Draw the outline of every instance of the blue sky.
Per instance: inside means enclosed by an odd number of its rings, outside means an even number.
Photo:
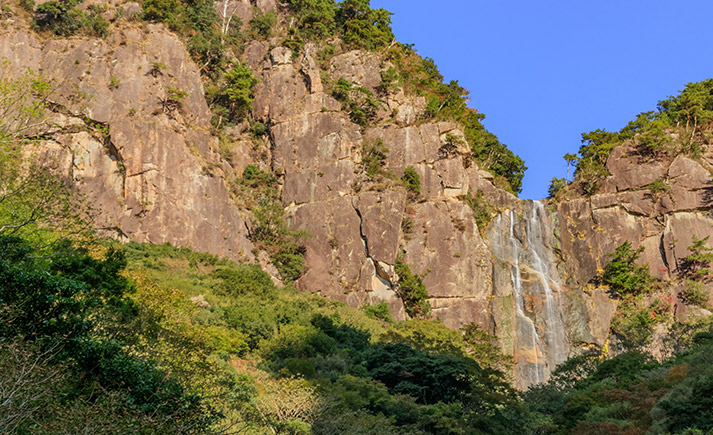
[[[713,1],[691,0],[666,1],[656,0],[543,1],[507,0],[371,0],[372,7],[381,7],[393,12],[393,28],[398,41],[414,44],[420,55],[433,58],[447,81],[456,80],[472,93],[470,105],[486,115],[485,126],[526,161],[528,168],[523,185],[522,198],[538,199],[546,196],[549,181],[553,176],[564,177],[566,168],[562,155],[568,152],[576,152],[580,145],[581,133],[599,128],[617,131],[640,112],[654,110],[658,101],[681,90],[686,83],[713,77]]]

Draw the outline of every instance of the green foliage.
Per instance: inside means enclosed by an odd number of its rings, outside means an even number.
[[[266,39],[271,36],[273,28],[277,22],[276,14],[272,11],[263,14],[257,9],[253,9],[257,12],[248,23],[250,31],[255,38],[260,37]]]
[[[342,103],[342,109],[348,113],[352,122],[364,127],[376,117],[376,110],[381,106],[374,97],[371,91],[363,87],[354,87],[352,83],[342,77],[332,85],[332,95]]]
[[[406,313],[412,318],[429,317],[431,310],[430,303],[427,301],[428,293],[426,288],[422,281],[421,276],[412,273],[409,266],[403,263],[403,253],[396,258],[395,272],[399,277],[398,285],[396,289],[397,295],[402,299]]]
[[[288,282],[296,280],[301,274],[305,267],[304,256],[305,249],[302,240],[307,237],[307,233],[290,230],[285,219],[285,212],[279,199],[276,181],[273,175],[262,171],[256,165],[248,165],[244,170],[242,179],[237,181],[238,195],[246,201],[248,207],[252,213],[250,237],[257,247],[266,251],[279,271],[282,278]]]
[[[635,263],[643,250],[643,247],[633,251],[630,241],[628,241],[617,247],[614,253],[610,255],[612,259],[606,266],[602,275],[602,282],[611,287],[612,291],[621,296],[633,295],[634,296],[646,293],[651,290],[652,278],[647,265],[639,265]]]
[[[703,283],[699,281],[689,280],[685,280],[685,286],[682,291],[681,296],[684,301],[690,304],[699,306],[704,307],[708,304],[709,300],[709,296],[703,287]]]
[[[557,198],[557,195],[565,188],[566,184],[566,179],[562,178],[553,177],[548,188],[548,198],[553,199]]]
[[[394,67],[390,66],[388,69],[380,71],[381,83],[380,81],[379,87],[383,93],[387,93],[392,92],[398,89],[400,80],[398,72]]]
[[[150,21],[158,21],[163,22],[171,29],[184,37],[190,54],[200,67],[202,73],[212,78],[216,79],[225,66],[225,43],[230,42],[234,39],[234,33],[223,34],[218,28],[218,15],[211,1],[205,0],[188,1],[174,0],[145,0],[143,3],[144,19]]]
[[[533,387],[523,395],[523,400],[532,405],[534,411],[541,415],[539,431],[553,434],[580,433],[704,433],[713,429],[713,415],[711,411],[711,380],[713,373],[710,362],[710,354],[713,343],[710,330],[697,335],[691,348],[683,350],[668,360],[658,362],[646,354],[635,351],[624,352],[610,359],[603,359],[595,353],[572,358],[556,369],[550,381],[545,384]]]
[[[473,211],[475,215],[475,220],[478,228],[481,232],[485,230],[491,221],[495,211],[485,198],[482,190],[478,190],[475,196],[474,196],[469,192],[464,196],[459,197],[459,199],[466,202]]]
[[[415,349],[405,344],[383,344],[377,346],[366,355],[366,367],[369,372],[370,377],[383,383],[389,390],[390,394],[405,394],[415,398],[417,402],[425,404],[433,404],[439,402],[451,403],[463,399],[462,394],[468,390],[471,373],[466,363],[462,359],[447,355],[430,355]]]
[[[56,1],[50,1],[39,5],[36,10],[36,23],[39,28],[48,30],[58,36],[68,36],[73,34],[82,28],[82,19],[83,13],[76,6],[77,2],[73,0],[68,2]]]
[[[382,302],[375,305],[366,305],[362,308],[365,315],[371,318],[381,320],[388,323],[395,323],[391,315],[388,304]]]
[[[375,50],[385,47],[394,41],[394,36],[391,27],[391,13],[384,9],[372,9],[370,6],[370,0],[343,0],[338,5],[338,10],[336,14],[336,21],[341,30],[343,42],[350,48],[358,48],[370,50]]]
[[[699,240],[694,234],[692,237],[692,243],[688,248],[691,254],[683,258],[679,268],[680,273],[690,278],[690,279],[703,281],[708,280],[711,270],[709,267],[711,262],[713,262],[713,248],[710,248],[706,245],[709,239],[709,235]]]
[[[305,39],[314,40],[320,40],[333,35],[336,30],[336,24],[335,19],[337,6],[333,0],[288,0],[287,2],[296,16],[298,21],[296,24],[301,34]]]
[[[409,166],[410,167],[405,168],[403,177],[401,179],[410,195],[413,199],[420,197],[421,193],[421,184],[420,177],[413,167]]]
[[[219,86],[210,88],[206,91],[206,96],[213,111],[214,115],[213,123],[218,127],[224,122],[236,122],[242,120],[249,114],[252,109],[253,96],[253,88],[260,81],[254,77],[251,69],[245,64],[235,62],[231,64],[231,68],[223,77],[222,82]]]
[[[688,84],[679,94],[659,102],[656,112],[644,112],[618,132],[610,132],[600,129],[582,134],[582,145],[579,151],[580,158],[575,173],[575,179],[581,182],[581,186],[590,190],[590,194],[595,191],[598,181],[607,176],[606,162],[612,149],[628,140],[633,140],[634,147],[643,159],[655,158],[676,151],[695,155],[698,145],[698,138],[703,128],[709,127],[713,118],[713,98],[710,93],[713,88],[713,79],[708,79],[701,82]],[[671,133],[677,133],[677,140]]]
[[[388,156],[389,149],[386,147],[381,139],[377,139],[374,143],[363,142],[362,147],[362,152],[361,163],[367,175],[372,179],[386,175],[384,168],[386,164],[386,160]]]
[[[68,250],[66,245],[47,256],[39,257],[29,243],[18,238],[10,239],[4,238],[1,244],[12,248],[4,250],[0,262],[0,310],[2,319],[0,333],[4,339],[38,344],[32,350],[46,367],[56,366],[58,373],[68,369],[72,376],[64,378],[62,387],[67,389],[66,396],[72,401],[95,400],[118,392],[121,398],[117,406],[126,407],[130,413],[144,414],[164,423],[164,417],[170,416],[185,423],[205,428],[213,416],[203,408],[199,398],[187,393],[182,385],[157,367],[153,361],[136,358],[116,339],[102,338],[103,332],[113,328],[111,319],[129,319],[136,315],[133,304],[125,297],[132,289],[131,282],[120,274],[127,264],[123,252],[109,248],[101,259],[91,257],[84,249]]]
[[[640,307],[641,304],[637,304],[632,301],[628,300],[621,303],[611,323],[611,330],[619,336],[625,346],[629,348],[638,348],[650,343],[652,334],[657,324],[665,320],[665,313],[661,312],[655,307]]]
[[[10,78],[7,61],[0,64],[0,183],[2,190],[0,197],[0,236],[20,236],[31,238],[34,246],[53,244],[58,235],[67,238],[88,240],[94,234],[86,218],[91,211],[83,198],[74,188],[70,181],[60,177],[47,168],[54,162],[45,160],[45,167],[39,164],[35,156],[35,139],[29,137],[47,126],[46,117],[46,104],[51,95],[52,84],[34,71],[28,70],[17,77]],[[52,226],[55,232],[44,231],[37,228]]]

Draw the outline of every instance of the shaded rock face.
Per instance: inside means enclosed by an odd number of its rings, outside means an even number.
[[[29,68],[43,73],[58,89],[51,97],[57,106],[47,123],[45,135],[53,138],[44,145],[49,149],[57,145],[62,159],[72,163],[64,168],[94,204],[98,211],[96,225],[106,234],[124,239],[181,245],[239,260],[250,259],[252,248],[240,210],[233,204],[225,181],[231,172],[230,167],[222,163],[216,151],[217,143],[209,133],[210,114],[204,98],[200,75],[181,43],[161,26],[147,25],[144,29],[116,26],[106,39],[41,40],[25,28],[8,29],[0,35],[0,57],[8,58],[14,72]],[[169,87],[187,92],[178,108],[165,105]]]

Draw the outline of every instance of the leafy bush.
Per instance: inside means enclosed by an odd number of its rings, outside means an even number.
[[[391,316],[390,311],[388,305],[384,302],[374,305],[367,305],[363,307],[364,314],[369,317],[376,319],[382,320],[388,323],[393,323],[394,321]]]
[[[384,169],[388,155],[389,149],[386,147],[381,139],[377,139],[374,143],[363,142],[362,147],[362,152],[361,163],[367,175],[372,179],[380,176],[384,176],[386,173]]]
[[[338,81],[333,84],[332,95],[342,103],[342,109],[348,113],[352,122],[364,127],[376,117],[376,110],[381,106],[374,97],[371,91],[363,87],[354,87],[352,83],[342,77]]]
[[[548,188],[548,198],[555,199],[560,192],[565,188],[566,184],[566,179],[562,178],[553,177]]]
[[[692,243],[688,248],[691,254],[683,258],[679,267],[680,272],[684,275],[694,280],[707,280],[712,271],[709,267],[711,262],[713,262],[713,249],[706,246],[710,236],[707,236],[702,239],[698,239],[694,234],[692,237]]]
[[[635,264],[644,248],[642,247],[636,250],[632,249],[631,243],[628,241],[617,247],[614,253],[610,255],[612,259],[606,266],[603,273],[602,278],[603,283],[610,286],[612,290],[620,296],[633,295],[639,295],[650,291],[653,279],[650,275],[648,265],[640,265]]]
[[[396,260],[395,271],[399,278],[398,284],[396,290],[397,295],[402,299],[406,313],[412,318],[427,317],[430,315],[431,307],[427,300],[428,296],[428,292],[419,275],[412,273],[409,266],[403,263],[403,254],[400,254]]]
[[[372,9],[370,6],[370,0],[343,0],[338,5],[338,10],[336,16],[336,21],[341,29],[343,42],[351,48],[361,48],[369,50],[373,50],[385,47],[394,41],[394,36],[391,27],[391,13],[384,9]]]
[[[259,249],[265,250],[280,273],[282,279],[291,282],[298,279],[305,267],[304,258],[305,248],[302,241],[308,235],[304,232],[294,231],[289,228],[285,219],[285,213],[280,201],[275,179],[273,175],[262,171],[256,165],[248,165],[244,170],[242,179],[237,181],[238,194],[244,199],[252,213],[250,238]]]
[[[475,215],[475,220],[478,228],[481,232],[486,229],[493,217],[494,209],[485,198],[482,190],[478,190],[475,197],[469,192],[464,196],[460,196],[459,199],[466,202],[473,211]]]
[[[213,123],[218,127],[225,121],[229,122],[238,121],[246,117],[252,109],[253,96],[253,88],[260,81],[253,76],[252,70],[246,64],[238,63],[232,63],[231,68],[223,77],[221,86],[209,88],[206,93],[209,105],[213,111],[214,115]]]
[[[681,296],[684,301],[690,304],[697,305],[703,307],[705,307],[709,300],[709,296],[708,295],[703,288],[703,283],[698,281],[690,280],[685,280],[685,286],[682,291]]]
[[[257,9],[255,9],[257,13],[254,16],[248,23],[251,32],[255,38],[260,37],[267,39],[271,36],[273,28],[277,22],[276,14],[272,11],[270,11],[264,14]]]
[[[409,166],[404,170],[404,174],[401,179],[410,195],[414,199],[418,198],[421,194],[421,184],[420,177],[413,167]]]
[[[58,36],[69,36],[81,29],[83,14],[76,6],[77,2],[74,0],[66,2],[54,1],[55,0],[39,4],[36,10],[36,23],[39,28],[49,30]]]

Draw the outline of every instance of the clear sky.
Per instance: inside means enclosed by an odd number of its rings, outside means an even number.
[[[618,130],[639,113],[655,109],[657,102],[682,89],[685,84],[713,77],[713,0],[610,0],[588,1],[570,0],[548,1],[516,0],[371,0],[372,7],[390,9],[397,41],[414,44],[420,55],[433,58],[447,81],[454,80],[471,92],[470,105],[486,115],[485,126],[526,161],[527,168],[521,198],[538,199],[545,197],[550,178],[565,176],[564,153],[578,151],[582,133],[599,128]]]

